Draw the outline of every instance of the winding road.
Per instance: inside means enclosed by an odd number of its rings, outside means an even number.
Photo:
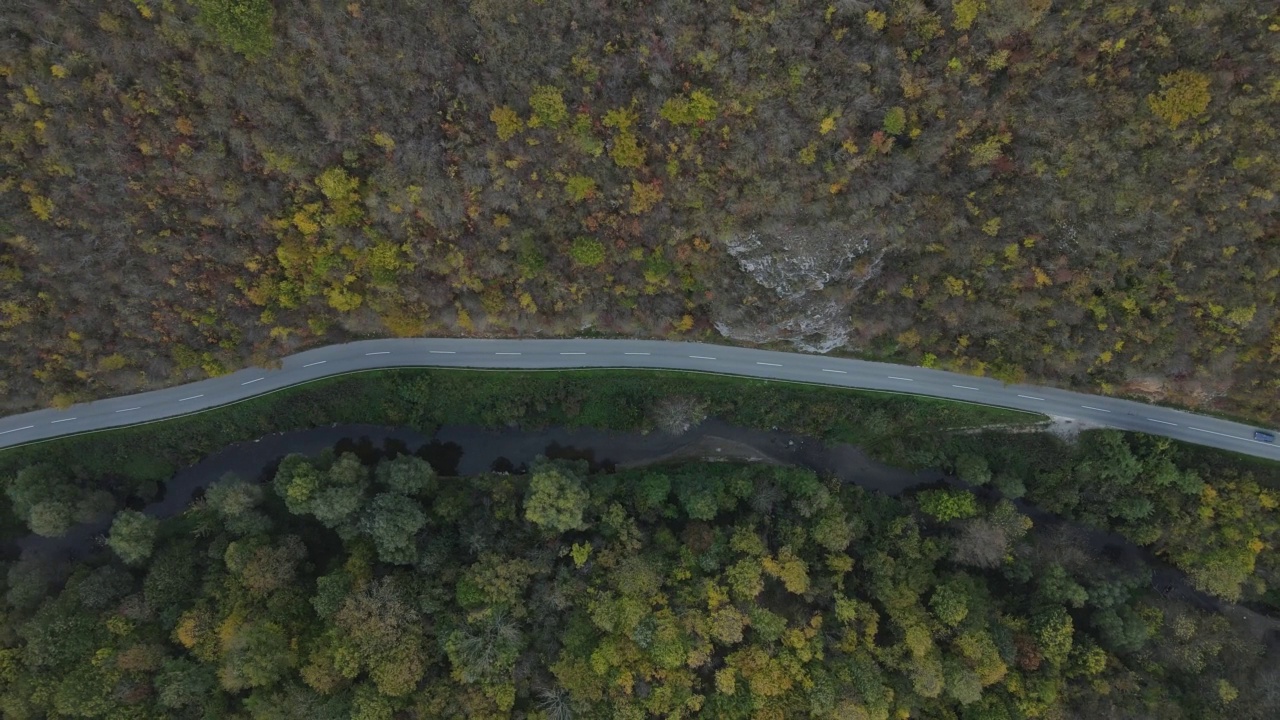
[[[161,420],[213,408],[324,377],[381,368],[418,367],[518,369],[632,368],[695,371],[912,394],[1023,410],[1113,428],[1142,432],[1279,461],[1280,446],[1253,439],[1254,428],[1238,423],[1147,404],[1044,387],[1006,384],[997,380],[928,369],[816,355],[681,342],[610,339],[525,340],[443,339],[377,339],[323,347],[286,357],[278,369],[247,368],[228,375],[169,388],[75,405],[64,410],[49,409],[0,418],[0,449],[58,437]]]

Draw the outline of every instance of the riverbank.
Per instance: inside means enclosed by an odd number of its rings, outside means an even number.
[[[891,495],[943,478],[941,471],[908,471],[875,461],[859,448],[847,443],[825,443],[815,438],[781,431],[744,428],[712,417],[682,434],[559,427],[524,430],[517,428],[492,429],[473,426],[443,426],[430,435],[411,428],[370,425],[340,425],[272,433],[253,440],[234,443],[178,471],[159,488],[155,499],[132,498],[130,503],[147,515],[163,519],[180,514],[212,483],[229,473],[256,482],[268,482],[280,460],[288,454],[314,455],[330,448],[338,453],[353,452],[370,466],[383,458],[409,453],[426,459],[444,477],[472,476],[492,472],[522,472],[538,457],[587,460],[592,472],[607,472],[659,463],[698,460],[760,462],[805,467],[825,476]],[[108,530],[109,519],[78,525],[57,539],[28,535],[17,541],[22,551],[79,554],[94,547],[93,539]]]
[[[229,406],[152,424],[59,439],[0,452],[0,476],[39,462],[57,462],[85,484],[107,478],[131,493],[150,483],[163,483],[179,469],[227,446],[284,431],[332,425],[368,424],[403,427],[428,435],[445,426],[598,428],[619,431],[650,431],[669,418],[671,406],[695,420],[710,415],[740,427],[781,430],[861,446],[873,458],[890,464],[921,468],[940,464],[931,439],[950,431],[999,425],[1035,424],[1042,418],[1027,413],[926,398],[733,377],[674,372],[570,371],[549,373],[411,369],[365,373],[358,376],[330,378]]]

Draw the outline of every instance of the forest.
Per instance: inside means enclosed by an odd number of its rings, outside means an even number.
[[[367,336],[596,334],[774,343],[1140,397],[1257,419],[1280,421],[1280,226],[1277,222],[1280,9],[1248,0],[855,0],[755,2],[500,0],[442,3],[419,0],[130,0],[55,0],[0,4],[0,403],[0,412],[55,406],[262,365],[304,347]]]
[[[527,474],[442,477],[415,454],[388,454],[372,460],[327,451],[317,457],[285,456],[264,485],[225,475],[183,513],[163,519],[125,508],[116,515],[103,546],[69,562],[27,557],[10,565],[4,580],[0,640],[0,712],[6,717],[373,719],[520,717],[534,719],[666,717],[1014,720],[1024,718],[1270,718],[1280,711],[1280,667],[1254,631],[1229,617],[1155,592],[1145,565],[1112,561],[1062,528],[1038,527],[1009,501],[954,488],[927,489],[896,499],[824,481],[806,469],[694,461],[588,476],[584,462],[537,460]]]
[[[1128,718],[1266,720],[1280,713],[1280,561],[1280,465],[1146,436],[1090,430],[1071,444],[1051,434],[1019,432],[1035,419],[999,409],[855,391],[678,373],[501,373],[403,369],[329,380],[205,414],[0,452],[0,715],[6,718],[238,718],[246,720],[667,717],[1011,720]],[[876,456],[909,467],[943,468],[951,479],[891,497],[794,467],[765,464],[678,462],[623,469],[541,458],[512,472],[459,477],[439,474],[425,449],[288,455],[256,477],[216,476],[190,503],[155,511],[174,470],[226,445],[288,428],[355,423],[434,429],[446,424],[593,427],[679,435],[707,416],[864,446]]]
[[[497,428],[583,427],[675,435],[711,416],[745,428],[777,429],[826,442],[855,444],[880,461],[903,468],[942,470],[971,488],[1031,506],[1100,531],[1115,533],[1183,571],[1193,586],[1213,598],[1250,604],[1280,617],[1280,491],[1280,464],[1173,442],[1164,438],[1106,430],[1084,432],[1073,442],[1034,429],[1035,415],[921,398],[694,374],[611,371],[565,373],[398,370],[329,380],[251,402],[163,423],[71,438],[0,452],[0,542],[29,533],[56,539],[117,510],[157,501],[175,471],[233,443],[251,441],[279,431],[340,423],[408,427],[430,435],[445,424]]]

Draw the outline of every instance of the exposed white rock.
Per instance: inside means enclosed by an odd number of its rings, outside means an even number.
[[[750,231],[726,239],[726,249],[750,280],[751,286],[741,288],[733,304],[719,308],[714,326],[725,337],[740,341],[757,343],[786,340],[801,350],[824,353],[846,345],[850,336],[850,308],[857,291],[879,271],[886,250],[870,239],[835,225],[800,227],[782,225]]]

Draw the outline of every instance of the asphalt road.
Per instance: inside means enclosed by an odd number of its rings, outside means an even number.
[[[814,355],[725,346],[662,341],[595,339],[541,340],[439,339],[380,339],[324,347],[287,357],[278,370],[249,368],[228,375],[176,387],[76,405],[64,410],[42,410],[0,419],[0,449],[61,436],[164,419],[220,406],[317,378],[368,369],[414,366],[513,369],[583,368],[640,368],[701,371],[904,393],[979,403],[1034,412],[1120,429],[1137,431],[1280,461],[1280,446],[1254,440],[1251,426],[1157,406],[1037,386],[1007,385],[999,381],[935,370]]]

